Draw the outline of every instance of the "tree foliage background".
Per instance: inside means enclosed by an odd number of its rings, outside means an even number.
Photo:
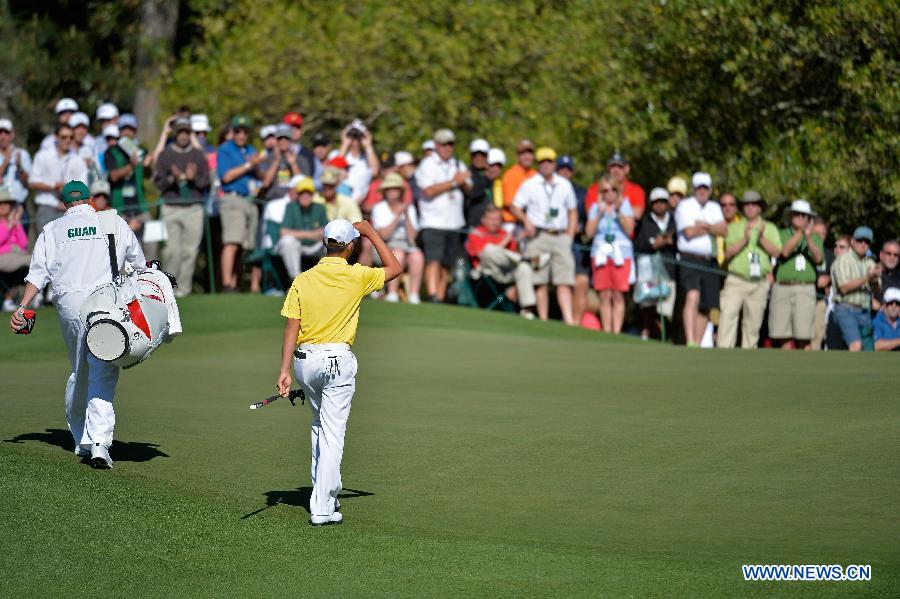
[[[516,139],[526,136],[575,156],[584,182],[598,174],[610,152],[618,148],[631,157],[633,177],[646,186],[663,185],[669,176],[702,168],[712,172],[719,191],[755,188],[770,200],[773,215],[790,199],[805,197],[844,232],[860,222],[872,224],[882,237],[900,232],[900,116],[900,10],[895,0],[824,0],[814,3],[797,0],[554,0],[442,2],[392,1],[181,0],[175,38],[161,46],[159,76],[150,82],[135,76],[135,55],[141,43],[143,4],[167,0],[124,0],[118,3],[49,1],[36,10],[31,3],[3,1],[2,33],[11,43],[0,49],[0,109],[22,123],[33,139],[52,119],[52,104],[59,96],[72,95],[91,109],[108,98],[127,108],[141,87],[156,90],[166,111],[185,103],[223,125],[233,113],[247,113],[259,123],[276,120],[286,109],[298,109],[307,116],[308,131],[336,133],[353,117],[360,116],[371,124],[379,149],[415,149],[437,126],[453,127],[462,142],[484,136],[511,156]]]

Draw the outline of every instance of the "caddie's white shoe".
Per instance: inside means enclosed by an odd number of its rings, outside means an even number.
[[[330,515],[319,516],[317,515],[311,515],[310,522],[313,526],[320,526],[338,524],[342,522],[343,517],[341,513],[337,511]]]
[[[96,443],[91,446],[90,454],[91,452],[91,467],[95,469],[111,469],[114,465],[109,453],[108,448],[98,443]]]

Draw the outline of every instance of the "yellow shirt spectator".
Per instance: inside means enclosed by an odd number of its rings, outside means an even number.
[[[281,312],[282,316],[300,321],[297,343],[321,344],[326,343],[342,343],[353,344],[357,330],[361,300],[367,295],[382,288],[385,283],[385,270],[381,268],[370,268],[359,264],[349,265],[345,259],[338,257],[323,257],[315,267],[297,276],[288,293]]]

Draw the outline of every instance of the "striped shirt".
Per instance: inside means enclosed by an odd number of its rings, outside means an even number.
[[[840,292],[840,287],[853,280],[865,277],[870,269],[876,266],[874,260],[867,256],[861,259],[851,250],[840,256],[835,261],[831,270],[831,275],[834,286],[834,298],[836,303],[845,303],[869,309],[871,305],[872,291],[868,281],[864,286],[844,294]]]

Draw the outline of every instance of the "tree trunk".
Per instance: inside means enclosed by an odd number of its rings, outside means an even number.
[[[179,11],[179,0],[141,0],[141,21],[135,69],[135,75],[137,86],[134,109],[140,125],[139,136],[142,142],[149,147],[154,146],[160,129],[159,100],[158,98],[162,67],[171,61],[176,33]]]

